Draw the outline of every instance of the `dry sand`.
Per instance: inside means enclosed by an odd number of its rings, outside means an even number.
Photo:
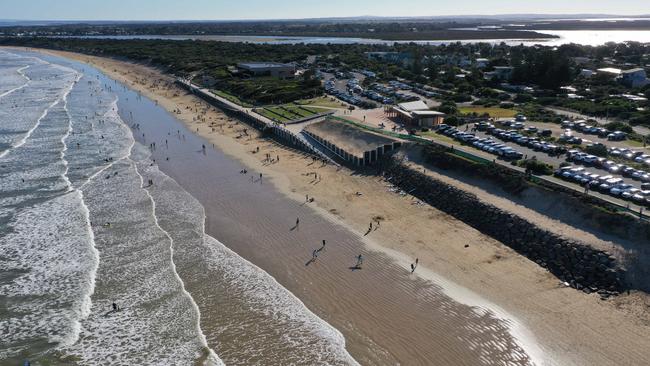
[[[313,205],[322,215],[362,235],[374,219],[381,220],[381,228],[364,239],[370,245],[386,252],[406,267],[415,256],[420,259],[419,275],[439,281],[450,281],[449,287],[458,291],[457,296],[464,297],[463,288],[467,289],[517,317],[534,335],[542,351],[544,364],[607,365],[644,365],[650,360],[650,302],[644,294],[634,293],[603,302],[597,295],[588,295],[562,286],[556,278],[540,267],[503,245],[455,219],[428,206],[414,204],[414,198],[389,192],[385,182],[376,177],[359,175],[346,169],[339,171],[330,166],[313,165],[300,154],[257,136],[251,139],[238,138],[243,124],[228,128],[227,117],[212,108],[198,116],[194,106],[205,105],[197,98],[173,87],[168,88],[171,78],[150,67],[109,59],[64,52],[46,51],[93,65],[111,77],[139,91],[171,112],[179,110],[178,118],[229,155],[252,169],[263,172],[279,190],[298,202],[305,201],[305,194],[315,198]],[[280,157],[279,164],[266,164],[262,162],[266,153]],[[306,172],[317,172],[321,178],[317,183]],[[211,122],[219,123],[214,131],[207,125]],[[252,153],[258,145],[261,153]]]

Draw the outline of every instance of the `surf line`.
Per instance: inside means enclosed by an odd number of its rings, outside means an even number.
[[[64,95],[59,98],[55,100],[48,106],[37,120],[35,124],[27,132],[20,140],[18,143],[12,145],[6,150],[0,153],[0,158],[4,158],[8,153],[24,145],[31,136],[36,129],[40,126],[42,120],[48,115],[50,110],[64,99],[69,94],[76,83],[72,81],[69,86],[65,89]]]
[[[105,171],[109,169],[117,163],[121,161],[126,160],[129,156],[135,144],[135,141],[132,137],[131,144],[124,155],[118,159],[113,161],[105,166],[101,169],[96,172],[89,177],[87,179],[78,189],[83,190],[83,188],[94,180],[97,176],[101,174]],[[116,95],[115,99],[112,103],[112,110],[108,110],[102,117],[106,118],[113,113],[113,118],[120,120],[119,116],[116,111],[117,111],[117,103],[119,99]],[[118,123],[118,125],[122,127],[127,131],[128,127],[124,126],[124,123]]]
[[[10,90],[4,93],[0,94],[0,98],[2,98],[11,94],[24,88],[31,83],[31,79],[24,73],[24,69],[25,70],[32,66],[31,65],[27,65],[16,70],[16,72],[26,79],[26,82],[22,85],[13,89]]]
[[[82,301],[79,311],[79,318],[74,320],[73,327],[73,332],[70,337],[62,342],[64,346],[70,346],[78,341],[81,330],[81,321],[87,318],[91,314],[92,300],[92,296],[94,293],[96,282],[96,276],[100,259],[100,254],[96,247],[95,238],[91,223],[89,209],[85,202],[83,191],[80,189],[74,189],[67,175],[69,171],[69,164],[66,158],[66,153],[68,149],[67,140],[72,131],[72,123],[73,119],[68,108],[68,98],[69,94],[66,94],[63,99],[63,107],[68,118],[68,129],[61,139],[63,146],[61,153],[61,159],[65,167],[62,177],[65,180],[68,187],[68,192],[76,192],[84,214],[86,230],[89,240],[88,244],[93,257],[93,263],[88,275],[88,283],[89,287]],[[84,75],[78,73],[76,80],[73,84],[74,86]]]
[[[132,162],[135,172],[139,176],[141,189],[146,193],[152,205],[152,217],[157,228],[166,236],[169,241],[170,257],[170,262],[172,270],[180,285],[183,293],[190,301],[196,313],[196,330],[198,331],[199,337],[203,347],[208,350],[209,358],[215,361],[219,365],[224,365],[222,361],[214,351],[208,346],[207,339],[201,328],[200,324],[201,314],[198,305],[194,300],[190,293],[186,290],[184,282],[178,273],[173,259],[174,251],[174,240],[168,232],[160,226],[156,213],[156,204],[154,198],[144,186],[144,178],[138,168],[138,163],[130,157],[127,159]]]
[[[295,294],[278,282],[276,278],[257,265],[235,252],[219,240],[209,235],[205,231],[205,224],[206,218],[205,207],[197,201],[201,207],[202,213],[202,232],[200,233],[204,247],[209,245],[206,240],[207,237],[212,240],[226,253],[236,258],[242,262],[258,275],[267,278],[269,282],[290,299],[296,303],[304,312],[306,317],[310,317],[313,322],[324,328],[326,332],[331,332],[336,346],[340,347],[349,365],[354,366],[361,366],[347,350],[345,337],[338,329],[316,314],[299,298]],[[196,200],[193,196],[192,199]]]

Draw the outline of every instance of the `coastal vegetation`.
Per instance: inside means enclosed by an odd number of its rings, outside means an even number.
[[[346,73],[356,70],[368,70],[376,74],[375,83],[403,79],[435,91],[436,97],[442,104],[439,109],[448,115],[448,121],[454,122],[469,111],[456,108],[456,103],[470,103],[477,108],[500,108],[494,114],[518,111],[533,120],[552,122],[559,122],[558,118],[545,107],[560,107],[591,116],[627,121],[632,125],[650,125],[650,110],[644,103],[624,97],[628,95],[650,97],[650,85],[633,87],[625,86],[605,74],[587,78],[581,75],[581,68],[595,69],[614,64],[637,64],[645,62],[643,58],[650,53],[650,46],[633,42],[622,44],[607,44],[596,47],[571,44],[557,47],[532,47],[482,43],[467,44],[453,43],[434,46],[409,43],[388,45],[376,44],[264,44],[182,40],[184,41],[133,39],[129,40],[68,38],[0,37],[0,44],[49,48],[131,60],[152,65],[178,76],[192,76],[195,83],[225,92],[240,103],[255,105],[282,104],[321,96],[323,92],[317,70],[331,69]],[[251,61],[293,63],[306,72],[302,76],[291,79],[260,77],[246,79],[232,74],[232,67],[238,63]],[[512,66],[512,78],[508,81],[485,76],[499,66]],[[366,52],[393,52],[401,56],[399,62],[383,61],[366,56]],[[489,60],[482,68],[471,61],[477,57]],[[572,95],[563,88],[568,86],[575,90]]]
[[[11,35],[28,33],[40,36],[84,36],[89,34],[99,36],[166,35],[195,35],[202,36],[215,35],[285,37],[333,37],[364,38],[388,40],[443,40],[466,39],[532,39],[555,38],[555,36],[527,30],[509,29],[493,29],[471,30],[481,22],[430,21],[426,22],[404,21],[365,22],[360,21],[323,22],[298,20],[294,21],[203,22],[161,23],[68,24],[34,26],[21,26],[5,27],[1,32]]]

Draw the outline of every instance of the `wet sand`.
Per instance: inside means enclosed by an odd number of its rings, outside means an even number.
[[[312,310],[344,333],[351,353],[362,363],[378,363],[426,364],[438,359],[443,364],[478,364],[486,346],[497,340],[504,348],[495,355],[495,362],[509,356],[516,347],[499,322],[477,313],[443,295],[431,280],[442,282],[436,273],[459,285],[447,285],[447,291],[468,302],[474,297],[461,291],[467,287],[486,303],[497,303],[506,311],[513,313],[535,334],[543,354],[541,364],[643,364],[650,356],[647,307],[638,294],[624,296],[606,302],[560,286],[555,278],[494,240],[431,208],[412,204],[411,198],[392,194],[378,178],[361,176],[327,167],[319,168],[301,155],[254,136],[250,140],[234,138],[244,126],[228,127],[228,122],[220,113],[211,111],[201,116],[224,125],[213,133],[207,123],[193,121],[199,114],[183,109],[198,102],[197,98],[169,89],[151,87],[151,81],[166,78],[152,69],[116,61],[64,54],[95,65],[111,76],[156,99],[170,111],[180,107],[183,112],[177,116],[225,152],[241,161],[232,168],[201,166],[201,161],[210,161],[199,152],[183,160],[173,157],[168,168],[163,161],[160,166],[206,206],[208,232],[271,274],[307,304]],[[265,173],[265,183],[257,186],[238,173],[242,166]],[[321,239],[328,239],[328,249],[313,265],[304,266]],[[357,253],[365,253],[366,263],[361,271],[348,271]],[[382,228],[363,237],[369,222],[376,216],[382,216]],[[420,258],[419,277],[408,275],[408,266],[415,256]],[[262,162],[264,153],[281,156],[281,163],[267,166]],[[303,174],[315,170],[324,177],[318,183]],[[288,231],[295,222],[295,216],[301,216],[301,232]],[[316,197],[316,203],[301,206],[305,194]],[[221,171],[219,177],[204,177],[210,169]],[[190,167],[199,168],[203,173],[189,174]],[[260,155],[250,153],[257,146],[263,148]],[[474,341],[480,342],[478,347],[468,347]],[[479,336],[478,329],[490,330]],[[360,198],[354,195],[356,191],[364,192]]]
[[[288,199],[275,188],[270,179],[252,170],[244,174],[240,173],[243,167],[216,149],[201,147],[208,142],[195,136],[183,126],[145,101],[137,101],[134,95],[118,103],[123,119],[140,125],[135,133],[137,140],[146,146],[155,141],[152,157],[162,170],[202,203],[206,211],[206,233],[218,239],[240,255],[264,269],[299,298],[313,311],[343,333],[346,337],[349,352],[362,364],[427,364],[432,360],[454,365],[507,364],[529,365],[530,359],[509,332],[509,324],[487,309],[474,309],[449,297],[441,286],[411,274],[409,269],[364,242],[363,237],[319,214],[310,203]],[[221,340],[217,352],[227,363],[232,339],[211,326],[224,311],[229,302],[202,302],[197,299],[202,315],[202,328],[207,337]],[[179,265],[180,277],[191,278],[196,268]],[[325,248],[314,259],[313,252],[322,247],[322,240],[326,240]],[[355,269],[358,254],[363,255],[363,265]],[[369,236],[382,228],[375,225]],[[245,336],[237,345],[247,342]],[[305,162],[312,160],[304,155]]]

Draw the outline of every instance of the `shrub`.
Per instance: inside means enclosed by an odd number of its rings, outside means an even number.
[[[445,118],[444,123],[451,126],[458,126],[459,124],[458,118],[455,116],[450,116]]]
[[[611,122],[606,124],[605,127],[606,128],[610,131],[616,131],[616,130],[628,133],[633,133],[634,131],[632,127],[626,123],[615,121],[616,122]]]
[[[518,165],[525,168],[534,174],[539,175],[549,175],[553,173],[553,167],[550,165],[540,161],[536,159],[526,159],[519,161]]]
[[[593,145],[589,145],[585,148],[585,152],[589,154],[601,157],[607,157],[608,153],[607,147],[605,145],[601,144],[591,144]]]

